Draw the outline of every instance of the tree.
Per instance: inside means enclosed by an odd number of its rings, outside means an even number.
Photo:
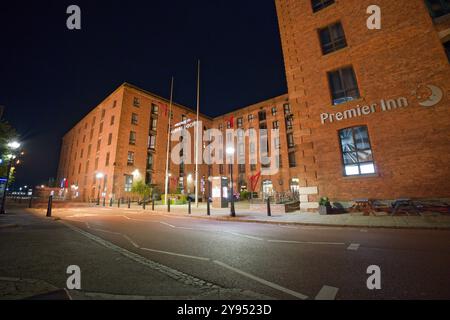
[[[0,157],[1,161],[0,168],[0,177],[6,177],[7,173],[8,161],[7,156],[9,152],[7,145],[10,141],[17,140],[18,136],[16,131],[8,122],[4,121],[0,121]],[[9,181],[10,185],[14,180],[14,169],[12,169],[10,174]]]
[[[139,195],[143,197],[144,198],[149,198],[152,194],[152,187],[148,185],[141,179],[140,179],[133,182],[131,192]]]

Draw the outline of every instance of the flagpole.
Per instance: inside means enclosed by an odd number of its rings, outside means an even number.
[[[195,144],[195,204],[198,209],[199,204],[198,201],[198,171],[199,143],[199,117],[200,95],[200,60],[198,60],[198,64],[197,85],[197,114],[196,123]]]
[[[168,201],[169,183],[169,164],[170,148],[171,128],[171,122],[172,116],[171,118],[172,112],[173,97],[174,81],[174,77],[172,77],[171,80],[170,98],[169,115],[168,113],[169,120],[168,124],[167,143],[166,166],[165,181],[165,204],[167,205]]]

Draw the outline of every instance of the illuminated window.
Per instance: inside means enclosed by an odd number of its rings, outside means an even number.
[[[125,192],[131,192],[132,188],[133,180],[133,175],[125,175],[125,189],[124,187]]]
[[[136,143],[136,132],[132,131],[130,131],[129,142],[130,145],[135,145]]]
[[[153,115],[158,115],[159,110],[159,106],[155,104],[152,104],[152,111],[151,111]]]
[[[253,122],[254,116],[255,115],[251,114],[249,115],[248,116],[248,121],[249,123]]]
[[[375,167],[368,131],[366,126],[360,126],[356,127],[348,128],[339,131],[339,135],[344,166],[344,176],[350,176],[371,174],[375,174]]]
[[[295,152],[290,152],[288,155],[289,163],[289,167],[292,168],[296,167],[297,166],[296,161],[296,157]]]
[[[133,125],[137,125],[138,123],[138,114],[134,113],[132,113],[131,122]]]
[[[135,156],[134,152],[130,151],[128,153],[127,161],[127,165],[132,166],[130,165],[134,165]]]
[[[276,107],[272,107],[271,112],[272,112],[272,116],[276,116],[277,112],[277,108]]]
[[[133,102],[133,106],[138,107],[140,106],[140,102],[139,98],[135,97],[134,96]]]

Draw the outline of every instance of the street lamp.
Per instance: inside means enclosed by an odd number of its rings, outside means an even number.
[[[13,162],[16,158],[16,154],[12,153],[7,156],[9,160],[7,168],[6,176],[6,180],[2,197],[1,203],[0,214],[5,214],[5,206],[7,189],[11,172]],[[8,149],[10,149],[10,151],[14,151],[18,149],[20,147],[20,143],[16,142],[18,141],[14,141],[7,144]]]
[[[96,174],[96,177],[98,181],[98,191],[97,204],[99,207],[100,203],[100,192],[101,186],[100,179],[103,179],[104,178],[104,174],[100,172]]]
[[[236,216],[234,202],[234,197],[233,178],[233,165],[235,149],[234,148],[234,147],[229,146],[226,150],[227,155],[229,155],[231,159],[230,164],[229,162],[230,176],[231,184],[230,182],[231,189],[230,187],[231,198],[230,213],[231,217],[235,217]]]

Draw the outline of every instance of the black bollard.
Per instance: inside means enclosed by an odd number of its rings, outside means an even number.
[[[49,196],[48,205],[47,211],[47,215],[45,216],[50,217],[52,216],[52,202],[53,196]]]
[[[210,216],[211,215],[210,208],[210,202],[208,198],[207,201],[207,215]]]
[[[146,197],[144,197],[143,200],[143,210],[146,210]]]
[[[189,197],[188,202],[188,214],[191,214],[191,200]]]
[[[28,208],[32,208],[32,203],[33,197],[31,194],[30,196]]]
[[[131,207],[131,200],[132,199],[128,198],[128,209],[132,208]]]
[[[152,211],[155,211],[155,200],[153,197],[152,202]]]
[[[168,210],[167,208],[168,212],[170,212],[170,198],[168,198],[167,206]]]
[[[267,200],[267,214],[270,218],[271,214],[271,208],[270,201],[270,197],[268,197]]]
[[[120,208],[121,200],[119,197],[118,202],[117,206],[118,204],[118,208]]]
[[[110,202],[110,207],[114,206],[113,205],[113,200],[111,197]]]

